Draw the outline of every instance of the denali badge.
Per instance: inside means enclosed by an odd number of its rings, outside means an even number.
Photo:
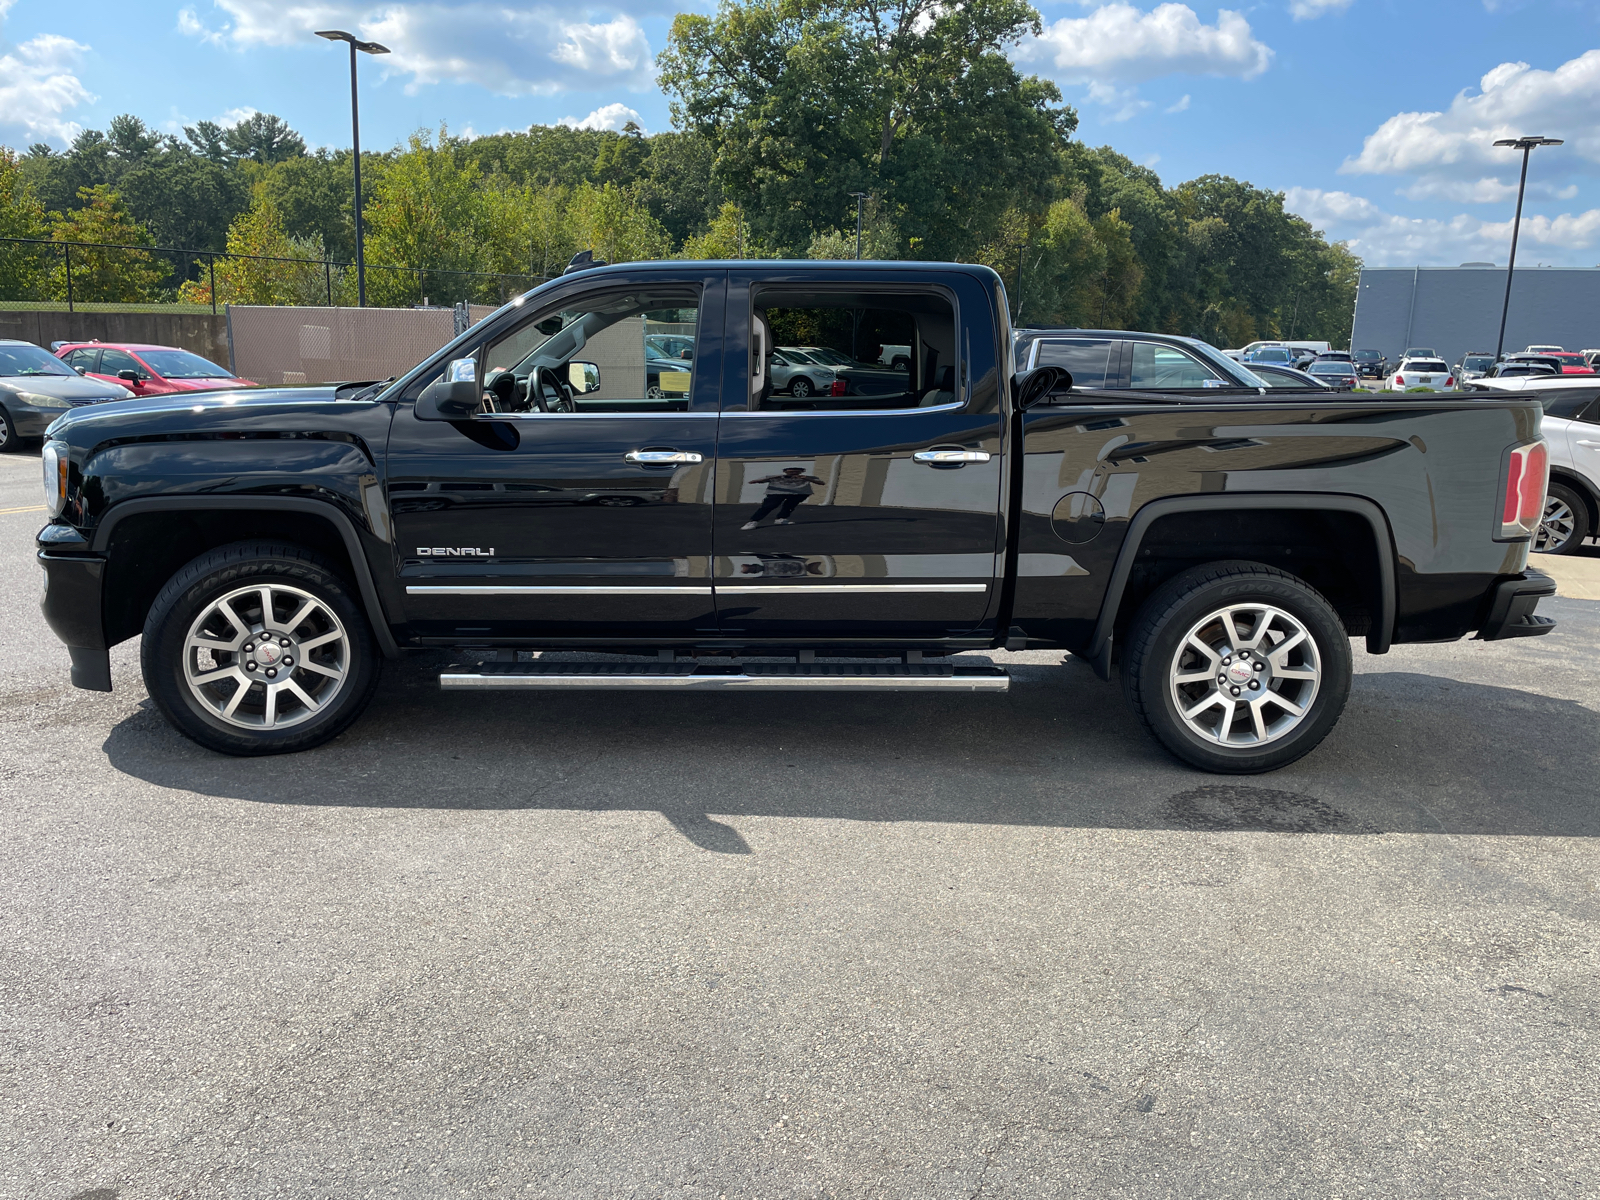
[[[436,547],[432,548],[418,547],[416,553],[420,556],[440,556],[494,557],[496,551],[493,547],[486,550],[474,547]]]

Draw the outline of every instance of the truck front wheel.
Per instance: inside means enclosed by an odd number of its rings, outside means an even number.
[[[1222,773],[1257,773],[1285,766],[1313,750],[1337,722],[1348,697],[1353,669],[1349,638],[1335,610],[1318,592],[1291,575],[1264,565],[1242,561],[1214,563],[1185,572],[1162,586],[1146,601],[1133,621],[1121,669],[1126,697],[1147,728],[1173,755],[1205,770]]]
[[[179,731],[205,747],[236,756],[264,755],[309,749],[338,735],[358,717],[371,698],[378,676],[377,652],[369,624],[350,587],[324,559],[301,548],[279,544],[239,543],[208,552],[181,569],[157,595],[146,621],[141,650],[143,674],[151,698]]]

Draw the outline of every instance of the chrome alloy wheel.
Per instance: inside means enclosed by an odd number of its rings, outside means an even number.
[[[1543,516],[1534,537],[1533,550],[1537,552],[1559,553],[1567,544],[1576,530],[1577,518],[1571,507],[1561,497],[1547,496]]]
[[[309,719],[331,702],[343,687],[350,669],[351,644],[346,630],[330,606],[304,590],[286,585],[260,584],[238,588],[213,601],[190,626],[184,645],[183,674],[190,691],[206,710],[231,725],[254,730],[288,728]]]
[[[1254,748],[1278,740],[1294,730],[1308,716],[1321,684],[1322,672],[1317,645],[1304,624],[1284,609],[1262,603],[1245,603],[1216,610],[1195,623],[1180,642],[1169,670],[1171,698],[1182,721],[1193,734],[1214,745]]]

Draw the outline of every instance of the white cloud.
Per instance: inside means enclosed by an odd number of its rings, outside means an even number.
[[[279,0],[212,0],[222,16],[219,23],[209,27],[191,9],[179,14],[180,29],[188,35],[244,49],[259,46],[313,46],[315,29],[344,28],[387,46],[393,54],[375,60],[386,73],[408,76],[407,92],[438,82],[473,83],[503,95],[546,95],[572,90],[591,90],[600,84],[642,90],[653,83],[653,55],[638,21],[624,12],[598,22],[574,19],[589,12],[545,4],[510,6],[486,0],[421,0],[417,2],[386,2],[382,0],[314,0],[285,7]]]
[[[1019,47],[1018,60],[1054,68],[1054,76],[1062,82],[1085,83],[1096,81],[1140,82],[1172,74],[1225,76],[1247,79],[1260,75],[1269,65],[1274,51],[1254,37],[1248,22],[1241,13],[1220,9],[1215,25],[1205,25],[1187,4],[1165,3],[1146,13],[1123,0],[1116,0],[1081,18],[1061,18],[1046,27],[1042,36]]]
[[[1190,108],[1191,100],[1190,94],[1184,94],[1179,100],[1165,109],[1164,112],[1168,114],[1176,114],[1186,111]]]
[[[1031,66],[1065,84],[1088,85],[1088,100],[1106,108],[1105,121],[1125,121],[1151,105],[1137,98],[1135,84],[1163,76],[1183,74],[1254,78],[1267,69],[1274,51],[1254,37],[1248,22],[1240,13],[1219,9],[1215,25],[1204,24],[1188,4],[1163,3],[1147,13],[1124,0],[1112,0],[1082,18],[1062,18],[1045,27],[1042,37],[1023,42],[1014,54],[1018,62]],[[1187,96],[1169,111],[1181,111],[1189,104]],[[1096,0],[1078,0],[1086,5]]]
[[[213,44],[222,44],[225,40],[225,34],[207,27],[200,19],[194,9],[186,8],[179,11],[177,25],[179,32]]]
[[[1328,13],[1343,11],[1350,6],[1353,0],[1291,0],[1290,11],[1295,20],[1303,20],[1314,19]]]
[[[621,103],[611,103],[595,110],[581,120],[571,116],[561,118],[555,124],[581,130],[621,131],[630,121],[643,127],[640,114],[635,110]]]
[[[1537,70],[1522,62],[1502,63],[1481,77],[1479,93],[1459,92],[1445,111],[1398,113],[1365,139],[1361,153],[1344,161],[1339,170],[1346,174],[1417,174],[1426,179],[1480,182],[1487,173],[1503,184],[1513,182],[1520,167],[1520,153],[1491,145],[1496,139],[1531,134],[1566,138],[1565,147],[1535,152],[1539,170],[1546,180],[1580,166],[1587,171],[1600,164],[1600,50],[1591,50],[1551,71]]]
[[[43,138],[69,142],[82,128],[67,116],[74,108],[96,100],[76,74],[88,46],[58,34],[40,34],[0,54],[0,138],[23,144]],[[8,13],[14,0],[0,0],[0,20]]]
[[[1337,240],[1342,240],[1370,266],[1453,265],[1466,261],[1507,261],[1512,227],[1511,220],[1488,222],[1463,214],[1446,219],[1410,218],[1386,212],[1368,200],[1347,192],[1293,187],[1285,193],[1285,206]],[[1600,208],[1554,216],[1524,215],[1520,232],[1521,246],[1548,249],[1541,259],[1561,265],[1590,265],[1594,255],[1578,256],[1574,252],[1600,246]]]
[[[1139,99],[1135,88],[1120,89],[1111,84],[1096,80],[1088,84],[1088,100],[1104,107],[1103,119],[1108,122],[1119,122],[1128,120],[1139,112],[1151,106],[1150,102]]]

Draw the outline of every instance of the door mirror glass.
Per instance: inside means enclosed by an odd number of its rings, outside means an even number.
[[[472,358],[464,358],[451,361],[446,368],[445,379],[451,383],[462,382],[476,382],[476,360]]]
[[[577,395],[590,395],[600,389],[600,371],[598,365],[589,361],[574,360],[568,364],[568,381]]]
[[[127,381],[136,383],[142,381],[143,377],[137,370],[129,369],[123,369],[118,372],[118,378]]]

